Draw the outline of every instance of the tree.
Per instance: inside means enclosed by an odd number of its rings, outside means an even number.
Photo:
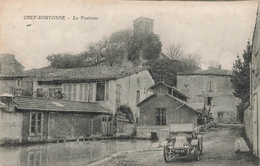
[[[48,56],[47,59],[50,63],[50,66],[54,68],[68,68],[83,67],[87,65],[85,59],[85,57],[80,54],[81,55],[64,54],[53,54]]]
[[[119,40],[117,40],[114,38],[109,37],[111,38],[108,39],[104,38],[103,41],[105,50],[104,51],[104,56],[107,63],[111,66],[113,66],[113,64],[120,64],[124,58],[126,50],[125,45],[124,43]]]
[[[133,62],[139,60],[139,61],[146,60],[154,60],[158,58],[161,51],[162,45],[159,36],[152,33],[146,34],[139,33],[137,34],[139,35],[135,34],[132,36],[130,46],[128,52],[128,60],[132,61]]]
[[[155,82],[159,82],[162,79],[164,79],[164,82],[170,85],[175,86],[176,86],[177,80],[177,73],[180,72],[184,72],[189,71],[191,72],[195,70],[194,67],[189,66],[185,61],[176,60],[166,59],[157,59],[155,60],[151,60],[144,64],[147,66],[149,66],[151,75],[155,81]]]
[[[124,50],[126,55],[126,57],[128,57],[128,53],[130,48],[132,44],[132,40],[133,34],[132,30],[126,29],[124,30],[118,31],[111,34],[110,39],[111,42],[120,44]]]
[[[249,64],[251,60],[252,50],[252,45],[248,40],[246,48],[243,53],[242,56],[243,60],[238,56],[233,65],[233,70],[232,68],[233,74],[231,80],[234,91],[234,95],[239,98],[241,99],[241,103],[245,103],[239,105],[247,105],[248,102],[249,104],[250,98],[250,69]]]
[[[181,58],[183,54],[182,46],[179,42],[179,44],[172,44],[167,46],[166,49],[166,55],[173,60],[179,60]]]
[[[179,59],[186,65],[186,67],[187,71],[194,71],[200,69],[201,60],[201,56],[198,54],[189,54],[187,55],[186,55]]]
[[[90,43],[88,46],[88,50],[89,56],[87,56],[87,61],[93,65],[93,66],[97,66],[103,62],[104,62],[105,58],[103,57],[105,56],[104,53],[105,50],[104,41],[100,41],[97,43]]]

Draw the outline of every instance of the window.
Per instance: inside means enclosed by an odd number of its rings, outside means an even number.
[[[136,103],[137,105],[140,101],[140,91],[137,91],[136,99]]]
[[[21,86],[21,80],[17,80],[16,82],[16,86]]]
[[[62,87],[63,97],[64,99],[68,99],[68,91],[67,86],[68,88],[67,84],[63,84]]]
[[[96,97],[96,101],[104,101],[105,99],[105,83],[97,83]]]
[[[140,81],[140,78],[138,77],[137,82],[139,85]]]
[[[30,134],[35,135],[41,135],[42,131],[42,113],[31,113],[30,116]]]
[[[89,88],[89,84],[85,83],[84,86],[84,101],[88,101],[89,96],[88,98],[88,96],[89,92],[88,94]]]
[[[41,164],[42,152],[40,151],[36,151],[32,152],[29,152],[28,155],[28,166],[39,166],[43,164],[42,162]]]
[[[208,81],[207,84],[207,91],[212,92],[213,91],[213,87],[211,86],[213,86],[211,81]]]
[[[49,93],[49,98],[53,98],[60,99],[62,98],[62,94],[61,91],[63,91],[59,88],[50,88],[48,89]]]
[[[43,97],[44,96],[44,92],[42,88],[40,88],[36,90],[36,97]]]
[[[82,101],[83,101],[83,97],[84,93],[83,88],[83,84],[80,84],[79,87],[79,100]]]
[[[106,82],[105,85],[105,100],[108,101],[109,99],[109,82]]]
[[[120,103],[121,87],[118,83],[116,86],[116,102]]]
[[[156,125],[166,125],[166,108],[156,108]]]
[[[72,84],[72,100],[74,100],[74,102],[77,98],[77,84]]]
[[[67,95],[68,93],[67,97],[68,95],[67,99],[70,100],[71,100],[72,96],[72,85],[70,84],[68,84],[68,91]]]
[[[95,84],[91,83],[89,85],[89,101],[93,101],[95,99],[93,99],[94,85]]]
[[[207,105],[211,105],[212,103],[212,97],[207,97]]]

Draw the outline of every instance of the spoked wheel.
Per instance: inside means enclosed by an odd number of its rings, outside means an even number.
[[[196,161],[199,161],[200,159],[200,153],[197,153],[196,156]]]
[[[168,154],[168,150],[165,145],[164,149],[163,153],[164,151],[164,159],[166,163],[169,163],[172,159],[172,155]]]
[[[201,141],[200,146],[200,153],[202,156],[203,152],[203,139],[201,139],[200,143]]]

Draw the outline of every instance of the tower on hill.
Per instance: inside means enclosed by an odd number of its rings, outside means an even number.
[[[136,19],[133,22],[134,28],[134,32],[135,34],[140,33],[144,33],[146,34],[153,33],[153,24],[154,20],[149,18],[144,17],[140,17]]]

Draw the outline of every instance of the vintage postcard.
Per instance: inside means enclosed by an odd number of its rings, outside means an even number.
[[[30,1],[2,0],[0,4],[0,166],[56,166],[93,165],[126,166],[187,165],[257,165],[260,157],[260,114],[258,110],[260,99],[257,95],[260,91],[259,84],[260,58],[260,10],[258,1],[101,1],[79,0]]]

